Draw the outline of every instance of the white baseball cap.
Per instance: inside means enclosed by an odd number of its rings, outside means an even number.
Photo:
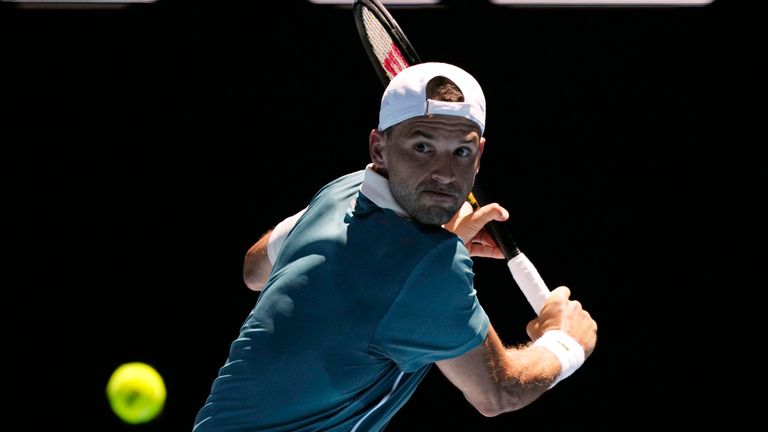
[[[452,115],[466,118],[478,124],[481,136],[485,129],[486,106],[484,94],[478,82],[468,73],[459,67],[445,63],[429,62],[409,66],[394,77],[385,90],[381,101],[378,130],[385,130],[391,126],[414,117],[432,114]],[[456,84],[464,95],[464,102],[450,102],[427,99],[426,88],[428,82],[438,76],[448,78]]]

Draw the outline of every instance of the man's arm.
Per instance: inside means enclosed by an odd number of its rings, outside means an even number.
[[[447,378],[461,390],[469,402],[483,415],[492,416],[519,409],[531,403],[544,393],[557,379],[562,372],[560,362],[553,352],[541,346],[532,345],[514,348],[505,348],[492,326],[483,343],[477,347],[458,357],[437,362],[438,367]],[[582,309],[580,303],[568,299],[570,292],[566,287],[560,287],[554,291],[545,304],[540,316],[529,323],[527,330],[533,341],[549,330],[560,330],[566,333],[582,346],[587,357],[595,347],[597,326],[588,313]]]
[[[269,258],[268,253],[268,245],[272,230],[268,230],[253,246],[250,247],[245,256],[243,266],[243,276],[246,286],[253,291],[261,291],[263,288],[272,270],[272,263]]]
[[[261,291],[266,283],[272,270],[273,265],[279,253],[286,238],[299,219],[307,209],[303,209],[297,213],[287,218],[281,222],[271,230],[266,232],[247,252],[244,260],[243,269],[243,275],[245,283],[250,290],[257,291]]]

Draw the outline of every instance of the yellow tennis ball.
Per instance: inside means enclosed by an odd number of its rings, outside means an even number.
[[[140,362],[124,363],[114,371],[108,382],[106,390],[108,400],[113,411],[119,418],[128,423],[133,424],[145,423],[154,419],[163,409],[166,397],[166,390],[164,382],[160,374],[150,365]]]

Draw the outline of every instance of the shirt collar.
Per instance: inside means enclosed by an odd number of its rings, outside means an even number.
[[[360,192],[364,195],[380,208],[384,208],[392,210],[398,215],[405,218],[410,218],[410,216],[396,201],[392,194],[389,186],[388,179],[373,170],[373,163],[366,165],[363,183],[360,185]]]

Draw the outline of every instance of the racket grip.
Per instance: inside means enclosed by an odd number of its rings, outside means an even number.
[[[509,233],[500,222],[493,220],[486,224],[485,228],[494,240],[507,261],[520,254],[520,251]]]
[[[515,256],[508,260],[507,264],[514,279],[537,315],[539,314],[550,292],[547,286],[530,260],[521,252]]]
[[[496,243],[506,260],[509,260],[518,255],[520,252],[510,233],[504,228],[506,227],[496,220],[492,220],[485,225],[485,229],[491,236]],[[474,193],[469,193],[468,200],[474,210],[480,209],[480,205],[475,197]]]

